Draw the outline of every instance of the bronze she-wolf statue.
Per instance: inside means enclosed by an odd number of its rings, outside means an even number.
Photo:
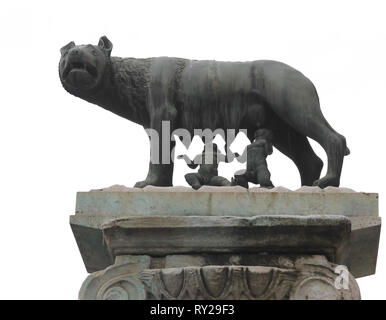
[[[293,160],[299,170],[302,185],[315,185],[323,188],[329,186],[339,186],[344,155],[349,153],[345,139],[331,127],[321,112],[317,92],[311,81],[300,72],[283,63],[265,60],[246,62],[231,62],[205,61],[166,57],[142,59],[111,57],[112,43],[103,35],[97,45],[76,45],[73,41],[62,48],[59,69],[60,78],[64,87],[69,93],[102,107],[116,114],[141,125],[146,129],[151,128],[158,132],[161,139],[171,139],[162,135],[162,121],[170,121],[171,130],[184,128],[193,135],[194,129],[223,129],[234,129],[237,133],[239,129],[247,129],[247,136],[252,142],[254,133],[259,129],[271,130],[274,135],[273,146]],[[136,183],[137,188],[148,185],[163,186],[172,186],[173,163],[154,163],[150,162],[147,178],[143,181]],[[314,139],[323,147],[327,154],[328,168],[325,177],[319,178],[323,163],[310,146],[307,136]],[[174,148],[173,141],[167,148]],[[164,151],[160,146],[160,154]]]

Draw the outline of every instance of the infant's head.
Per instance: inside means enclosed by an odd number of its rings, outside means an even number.
[[[263,139],[269,141],[267,142],[271,142],[273,138],[273,134],[271,130],[265,129],[259,129],[255,132],[254,137],[254,139]]]

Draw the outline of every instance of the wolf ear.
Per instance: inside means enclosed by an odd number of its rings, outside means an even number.
[[[66,45],[60,49],[60,51],[62,55],[70,49],[74,47],[75,45],[76,44],[72,41],[70,42]]]
[[[99,40],[98,46],[104,51],[105,51],[108,56],[110,57],[113,46],[112,42],[105,36],[102,36]]]

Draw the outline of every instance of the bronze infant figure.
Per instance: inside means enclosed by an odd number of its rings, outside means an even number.
[[[217,144],[210,142],[205,144],[203,152],[199,155],[195,157],[193,161],[189,159],[187,155],[181,155],[176,158],[184,159],[187,164],[190,168],[194,169],[198,166],[200,166],[197,173],[189,173],[185,175],[185,178],[188,183],[193,189],[197,190],[204,185],[215,186],[231,186],[231,183],[225,178],[218,175],[218,166],[219,162],[224,161],[225,163],[225,155],[219,153],[218,149]]]
[[[59,66],[59,75],[64,88],[70,93],[89,102],[100,106],[118,115],[141,125],[146,129],[152,129],[159,133],[160,140],[171,139],[162,133],[162,121],[169,121],[171,130],[182,127],[193,135],[195,129],[225,130],[232,129],[237,132],[245,128],[251,142],[255,131],[264,127],[274,133],[273,146],[293,160],[299,170],[302,185],[315,185],[323,188],[329,186],[339,186],[343,159],[348,152],[345,138],[332,128],[322,114],[316,89],[310,80],[297,70],[281,62],[265,60],[246,62],[232,62],[206,61],[167,57],[160,57],[143,59],[112,57],[112,42],[103,35],[97,45],[76,45],[73,41],[62,48]],[[164,186],[172,186],[173,162],[150,163],[148,174],[145,180],[137,183],[136,187],[143,187],[147,185]],[[328,166],[326,175],[320,178],[323,163],[310,146],[307,136],[313,139],[323,147],[327,154]],[[173,141],[166,146],[160,146],[159,153],[171,152],[175,145]],[[225,139],[230,145],[231,141]]]
[[[236,172],[236,173],[232,182],[233,185],[239,185],[248,188],[248,182],[256,184],[260,184],[260,187],[269,188],[273,188],[274,186],[270,179],[270,173],[267,164],[266,159],[268,155],[272,154],[273,150],[272,143],[273,139],[273,135],[271,131],[266,129],[260,129],[255,132],[254,140],[251,144],[247,146],[247,163],[246,170],[241,172]]]

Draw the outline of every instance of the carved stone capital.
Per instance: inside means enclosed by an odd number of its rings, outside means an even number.
[[[246,299],[250,300],[315,299],[324,299],[343,300],[360,299],[360,292],[354,277],[344,267],[330,263],[322,256],[312,256],[298,257],[292,265],[287,267],[251,266],[230,265],[226,266],[199,266],[150,269],[151,258],[147,256],[127,256],[117,259],[116,264],[103,271],[93,273],[85,281],[80,292],[80,299],[138,300],[148,299],[169,300],[199,299],[214,300],[222,300],[226,299],[235,300]]]
[[[138,276],[142,270],[149,268],[150,264],[150,256],[121,256],[116,259],[115,264],[103,270],[92,273],[87,277],[82,286],[79,293],[79,299],[84,300],[142,300],[146,299],[146,293],[144,285]]]

